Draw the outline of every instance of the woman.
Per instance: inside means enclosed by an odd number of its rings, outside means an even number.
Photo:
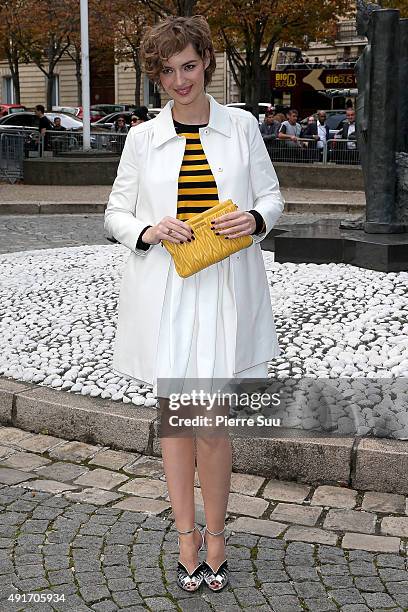
[[[126,134],[128,132],[128,128],[126,124],[126,120],[125,116],[121,115],[120,115],[111,126],[111,131],[115,132],[116,133]]]
[[[115,137],[110,140],[110,144],[111,150],[117,154],[121,154],[123,150],[127,133],[128,133],[128,127],[126,123],[126,119],[124,115],[120,115],[111,126],[111,132],[115,132]]]
[[[215,68],[215,57],[208,24],[202,16],[169,18],[154,26],[146,33],[141,49],[146,74],[166,92],[171,99],[155,119],[130,130],[105,214],[105,231],[131,250],[122,278],[113,365],[114,370],[150,384],[157,390],[157,381],[166,378],[173,381],[267,377],[267,361],[280,354],[272,312],[269,290],[259,242],[266,236],[281,215],[283,204],[276,175],[264,145],[255,116],[240,109],[222,106],[205,92]],[[178,585],[193,592],[204,580],[212,591],[222,590],[228,581],[228,568],[225,556],[225,516],[230,486],[231,464],[231,446],[228,436],[201,435],[196,438],[162,436],[161,445],[168,489],[179,540]],[[252,235],[252,245],[188,278],[178,277],[170,254],[160,245],[163,239],[177,244],[195,239],[187,220],[193,215],[227,199],[237,204],[239,210],[214,220],[214,231],[223,239]],[[196,444],[196,459],[207,524],[201,533],[194,525],[194,490],[195,456],[194,440]],[[204,543],[207,549],[206,561],[199,565],[197,553]]]
[[[137,125],[146,121],[150,120],[150,117],[148,115],[148,111],[147,107],[143,106],[142,106],[134,109],[134,110],[131,117],[131,127],[135,127]]]

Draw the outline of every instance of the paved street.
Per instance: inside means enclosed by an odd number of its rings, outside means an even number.
[[[31,215],[0,215],[0,253],[14,252],[26,250],[98,244],[108,245],[112,244],[103,237],[103,214],[93,213],[91,214],[55,214],[45,215],[41,214]],[[281,216],[278,225],[315,221],[323,216],[319,214],[287,214]],[[345,213],[331,214],[331,218],[344,218]]]
[[[103,215],[99,214],[82,215],[78,214],[52,214],[50,215],[0,215],[0,253],[14,252],[26,250],[56,248],[68,246],[75,246],[97,244],[112,244],[103,237]]]
[[[0,586],[0,610],[91,610],[106,612],[121,609],[127,610],[232,611],[251,608],[261,611],[289,612],[338,610],[352,612],[408,609],[408,577],[406,555],[408,531],[407,503],[404,495],[356,491],[351,489],[326,486],[314,487],[241,474],[233,474],[228,513],[228,539],[227,554],[231,571],[231,584],[224,592],[212,595],[203,584],[198,594],[183,593],[175,583],[177,552],[176,537],[160,459],[24,431],[3,426],[0,430]],[[197,521],[202,522],[202,498],[198,485],[195,490],[198,510]],[[26,598],[42,595],[47,603],[21,603],[24,593]],[[20,594],[20,603],[8,601],[11,594]]]

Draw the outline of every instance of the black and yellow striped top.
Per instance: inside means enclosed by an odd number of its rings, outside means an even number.
[[[217,186],[212,172],[205,155],[201,142],[199,132],[199,127],[205,127],[205,125],[188,125],[182,124],[174,120],[175,129],[178,134],[186,137],[186,145],[179,176],[178,183],[177,219],[185,221],[195,214],[202,212],[219,203]]]

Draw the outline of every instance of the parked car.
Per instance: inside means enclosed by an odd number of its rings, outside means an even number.
[[[341,128],[342,123],[346,120],[347,116],[345,111],[336,111],[338,112],[328,114],[326,122],[329,127],[331,137],[335,136]]]
[[[0,104],[0,117],[10,114],[26,111],[27,110],[25,106],[20,104]]]
[[[270,103],[264,103],[260,102],[258,105],[259,121],[260,124],[263,123],[266,111],[266,110],[272,106]],[[230,103],[226,104],[226,106],[242,108],[244,109],[247,105],[245,102],[238,102],[234,103]]]
[[[148,108],[148,114],[152,119],[158,115],[161,112],[162,108]]]
[[[76,107],[60,106],[52,106],[52,112],[60,112],[68,114],[73,115],[82,120],[83,118],[83,106]],[[90,117],[92,123],[102,118],[106,114],[102,111],[90,110]]]
[[[346,110],[325,110],[327,116],[326,123],[329,128],[330,137],[334,138],[340,128],[341,124],[346,118]],[[308,117],[306,117],[299,122],[304,127],[307,125]],[[317,120],[317,113],[313,113],[313,117]]]
[[[4,116],[0,118],[0,128],[6,127],[11,128],[25,128],[30,127],[39,129],[39,121],[35,113],[27,111]],[[60,117],[62,126],[69,130],[78,131],[82,131],[83,127],[83,123],[82,120],[72,114],[54,111],[50,112],[46,112],[45,116],[49,118],[53,124],[55,117]],[[91,131],[98,132],[106,131],[97,126]]]
[[[111,113],[92,123],[92,127],[97,127],[104,128],[104,130],[109,131],[116,120],[120,116],[124,116],[127,125],[129,128],[131,121],[131,117],[134,112],[128,111],[121,111],[117,112]]]
[[[0,127],[15,128],[39,128],[39,121],[34,112],[23,111],[18,113],[6,114],[0,118]]]
[[[24,138],[24,154],[27,158],[30,151],[38,151],[39,127],[38,119],[34,113],[21,111],[16,113],[8,114],[0,118],[0,134],[2,133],[21,134]]]
[[[120,112],[126,111],[130,111],[137,107],[133,104],[96,104],[90,106],[90,110],[101,111],[107,115]]]
[[[35,113],[31,112],[22,112],[0,118],[0,132],[5,131],[9,132],[12,131],[24,134],[26,143],[26,149],[36,150],[38,146],[39,120]],[[62,126],[71,133],[83,132],[83,122],[78,118],[72,115],[55,111],[44,113],[53,124],[55,117],[60,117]],[[105,127],[91,126],[91,148],[109,148],[110,143],[109,134],[105,137],[101,134],[107,132]],[[69,148],[80,148],[81,144],[81,138],[76,138],[76,140],[71,140]],[[67,139],[62,134],[60,137],[60,143]],[[58,137],[56,133],[52,140]],[[63,148],[59,147],[60,151]]]

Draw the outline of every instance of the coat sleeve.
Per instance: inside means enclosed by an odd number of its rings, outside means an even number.
[[[137,218],[136,204],[139,186],[139,161],[141,157],[141,153],[137,151],[136,139],[145,136],[134,128],[127,135],[117,171],[117,175],[112,187],[104,217],[104,228],[105,236],[112,237],[138,255],[145,256],[151,249],[153,245],[145,249],[136,248],[139,236],[147,222]]]
[[[250,135],[250,177],[254,202],[253,209],[260,213],[264,220],[265,224],[265,231],[257,235],[253,235],[253,241],[256,243],[260,242],[272,229],[281,215],[284,209],[284,200],[280,191],[278,179],[262,137],[258,125],[256,118],[252,116],[250,122],[249,137]]]

